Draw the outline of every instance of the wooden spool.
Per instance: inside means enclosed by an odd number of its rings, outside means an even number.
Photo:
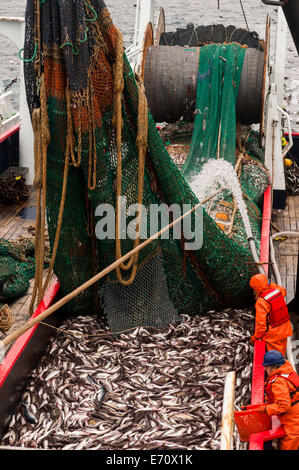
[[[163,8],[160,8],[156,25],[155,36],[154,42],[154,46],[158,46],[160,42],[160,40],[161,34],[165,32],[165,13]]]

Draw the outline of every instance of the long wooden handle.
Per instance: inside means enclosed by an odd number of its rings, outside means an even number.
[[[45,319],[71,300],[117,268],[117,267],[136,253],[141,250],[149,244],[193,212],[199,207],[214,197],[223,190],[223,187],[209,196],[187,212],[168,225],[135,248],[126,254],[90,279],[70,293],[61,299],[42,313],[29,321],[19,329],[4,338],[2,344],[5,347],[15,340],[31,328]]]
[[[226,376],[224,392],[223,403],[222,420],[221,431],[220,450],[232,450],[232,444],[234,424],[234,411],[235,389],[235,385],[236,375],[235,371],[231,371]]]

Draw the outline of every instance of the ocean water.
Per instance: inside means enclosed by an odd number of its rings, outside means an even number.
[[[166,31],[173,31],[179,27],[185,27],[189,22],[193,22],[196,26],[200,24],[204,25],[221,23],[227,26],[231,24],[246,28],[245,20],[238,0],[219,0],[220,6],[218,11],[218,0],[184,0],[184,2],[176,0],[156,0],[156,11],[161,7],[165,8],[166,18]],[[288,31],[287,40],[284,104],[286,109],[290,112],[293,131],[299,131],[299,58],[291,36]],[[135,19],[135,6],[138,0],[107,0],[106,3],[114,22],[121,30],[124,35],[125,42],[128,46],[133,35]],[[18,76],[20,63],[15,46],[7,39],[1,35],[1,24],[0,27],[0,90],[2,82],[6,83]],[[275,8],[263,4],[261,0],[243,0],[244,9],[250,30],[255,31],[263,38],[265,33],[266,16]],[[24,16],[26,0],[0,0],[0,16]],[[18,84],[12,87],[17,102]]]

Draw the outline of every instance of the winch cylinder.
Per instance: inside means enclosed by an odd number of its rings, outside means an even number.
[[[182,120],[193,122],[196,105],[197,83],[200,48],[193,47],[167,46],[150,47],[147,51],[144,78],[145,88],[149,107],[156,122],[174,122]],[[265,56],[264,52],[251,48],[246,48],[236,108],[237,120],[243,124],[251,124],[260,122],[262,106],[262,92],[264,76],[264,64]]]

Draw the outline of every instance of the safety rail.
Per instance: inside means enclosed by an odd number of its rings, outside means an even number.
[[[0,134],[0,144],[9,138],[13,135],[20,130],[20,124],[16,124],[4,132]]]
[[[252,377],[251,405],[262,403],[264,402],[264,388],[265,374],[263,364],[263,359],[266,349],[265,341],[260,340],[255,341]],[[272,196],[271,194],[272,190],[270,184],[264,194],[264,201],[262,227],[260,254],[260,262],[263,264],[267,276],[269,271],[269,243],[271,219]],[[278,417],[273,416],[271,422],[271,430],[262,432],[251,435],[249,446],[249,450],[263,450],[264,442],[280,438],[285,435],[284,427],[282,426]]]

